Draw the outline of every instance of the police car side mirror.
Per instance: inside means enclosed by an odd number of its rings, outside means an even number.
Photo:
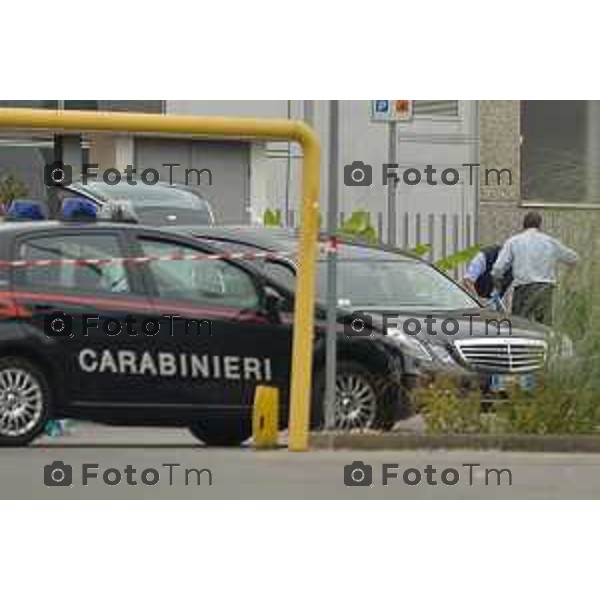
[[[276,322],[280,322],[280,315],[285,303],[284,299],[280,293],[269,285],[264,288],[264,306],[267,316],[272,320]]]

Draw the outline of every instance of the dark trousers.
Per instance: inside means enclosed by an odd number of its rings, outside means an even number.
[[[548,283],[532,283],[516,286],[514,290],[512,305],[512,314],[519,316],[547,325],[552,325],[552,305],[554,288],[554,284]]]

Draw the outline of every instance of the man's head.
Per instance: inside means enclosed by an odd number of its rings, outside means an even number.
[[[531,211],[526,214],[523,221],[523,229],[535,228],[540,229],[542,222],[542,218],[540,214],[534,211]]]

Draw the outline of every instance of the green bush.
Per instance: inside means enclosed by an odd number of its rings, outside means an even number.
[[[449,379],[441,379],[435,382],[417,389],[414,399],[417,411],[424,417],[428,432],[437,434],[460,433],[475,433],[480,432],[485,421],[482,417],[481,412],[479,395],[473,392],[465,394],[465,391],[458,388],[455,382]]]
[[[12,174],[7,174],[0,181],[0,205],[4,210],[8,206],[13,199],[26,196],[29,192],[27,186],[19,178]]]
[[[565,387],[563,383],[557,380],[550,374],[546,374],[544,378],[540,377],[535,390],[528,392],[513,390],[505,401],[498,404],[496,415],[498,429],[511,433],[542,434],[585,434],[592,433],[598,428],[600,414],[598,404],[591,390],[579,390]]]
[[[450,380],[441,380],[417,391],[415,398],[418,409],[424,419],[428,433],[492,433],[515,434],[586,434],[595,433],[600,425],[600,405],[594,390],[583,390],[571,388],[554,374],[548,372],[537,375],[536,389],[529,391],[524,391],[515,386],[507,391],[505,397],[494,401],[491,409],[484,405],[478,391],[467,393]]]
[[[574,269],[568,272],[561,280],[557,290],[554,307],[554,329],[558,342],[567,338],[571,341],[574,357],[570,360],[554,360],[550,367],[555,379],[564,384],[566,388],[581,391],[594,390],[600,402],[600,259],[592,247],[589,255]]]
[[[282,225],[282,215],[280,209],[266,209],[263,215],[263,225],[266,227],[273,227]]]
[[[480,245],[474,245],[451,255],[436,262],[434,266],[443,271],[449,271],[468,263],[480,252]]]
[[[370,214],[366,211],[354,211],[348,219],[344,221],[339,229],[340,234],[357,238],[368,243],[376,243],[378,239],[377,233],[374,227],[370,223]]]

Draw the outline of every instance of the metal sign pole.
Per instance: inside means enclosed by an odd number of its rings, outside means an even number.
[[[396,246],[397,240],[397,223],[396,200],[396,195],[397,187],[396,183],[388,180],[387,191],[387,211],[388,227],[387,242],[389,245]],[[397,126],[396,121],[392,119],[388,124],[388,163],[393,164],[397,164]]]
[[[336,238],[337,230],[339,195],[339,101],[332,99],[329,103],[329,158],[327,228],[329,239],[327,257],[327,316],[326,339],[326,371],[325,394],[325,425],[327,429],[335,429],[336,398],[337,346],[337,243]]]

